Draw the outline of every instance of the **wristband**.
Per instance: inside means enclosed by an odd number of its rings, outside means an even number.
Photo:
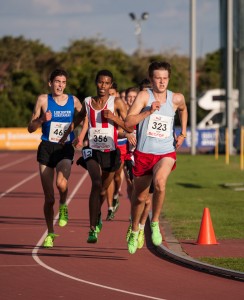
[[[181,136],[185,139],[187,136],[188,135],[184,135],[182,132],[178,135]]]

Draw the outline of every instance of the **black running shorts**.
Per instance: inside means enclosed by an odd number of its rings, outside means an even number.
[[[108,172],[114,172],[119,169],[121,164],[120,151],[118,148],[116,150],[108,152],[103,152],[98,150],[92,149],[87,146],[82,149],[82,157],[80,157],[77,161],[77,165],[80,165],[86,169],[87,169],[86,162],[91,159],[96,161],[101,167],[102,170]]]
[[[55,168],[60,161],[64,159],[68,159],[72,161],[73,162],[74,153],[74,149],[72,144],[66,144],[64,145],[47,141],[41,141],[41,142],[38,148],[37,155],[37,160],[40,164],[45,165],[51,168]]]

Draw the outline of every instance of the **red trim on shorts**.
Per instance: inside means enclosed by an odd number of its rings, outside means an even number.
[[[125,160],[125,159],[127,152],[127,144],[122,144],[124,145],[117,145],[117,149],[118,147],[120,149],[121,157],[121,161],[124,162]]]
[[[138,177],[146,175],[152,174],[153,170],[153,168],[157,162],[163,158],[168,157],[173,158],[175,161],[171,171],[173,171],[176,167],[176,151],[165,154],[159,154],[159,155],[144,153],[137,150],[135,150],[134,153],[134,159],[135,163],[133,167],[133,172],[134,176]]]

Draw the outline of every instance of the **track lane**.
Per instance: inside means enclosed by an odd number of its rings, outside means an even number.
[[[158,257],[149,239],[146,246],[134,255],[130,255],[127,250],[125,236],[128,224],[129,208],[128,200],[122,197],[120,207],[114,221],[110,222],[104,221],[104,227],[99,237],[99,242],[94,245],[87,244],[86,240],[89,229],[88,212],[88,198],[90,187],[90,182],[88,177],[74,196],[69,205],[70,222],[66,228],[55,227],[59,236],[55,241],[55,246],[52,250],[44,249],[38,249],[38,257],[43,263],[68,277],[50,271],[35,263],[32,257],[32,251],[46,230],[42,212],[43,196],[38,176],[18,187],[0,200],[1,206],[1,220],[0,236],[1,246],[0,267],[0,280],[2,287],[0,291],[0,299],[14,300],[18,295],[27,300],[32,299],[46,299],[46,290],[51,295],[50,299],[95,299],[99,298],[104,299],[142,299],[143,295],[163,299],[231,299],[243,299],[243,287],[242,283],[198,272],[173,264]],[[7,170],[12,172],[11,181],[12,186],[25,179],[27,175],[37,170],[37,163],[33,159],[26,163],[26,161],[15,166],[16,173],[10,166]],[[74,165],[70,180],[70,195],[85,171]],[[1,184],[3,184],[6,177],[0,170]],[[106,217],[106,204],[103,208],[103,216]],[[56,203],[55,207],[57,212],[58,204]],[[85,282],[92,282],[94,286]],[[122,291],[131,292],[128,294]],[[125,185],[123,191],[125,195]],[[14,157],[10,160],[14,161]]]

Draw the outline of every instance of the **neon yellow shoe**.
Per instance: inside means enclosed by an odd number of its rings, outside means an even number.
[[[132,231],[132,224],[130,224],[127,231],[126,238],[127,243],[129,240],[130,235]]]
[[[59,226],[62,227],[66,226],[68,222],[68,208],[66,204],[60,204],[59,209]]]
[[[101,232],[103,226],[101,213],[100,212],[98,219],[96,227],[96,232],[99,233]]]
[[[138,247],[138,232],[134,232],[132,231],[129,238],[128,243],[128,250],[130,254],[134,254],[136,251]]]
[[[43,246],[43,247],[48,248],[52,248],[54,244],[53,242],[54,242],[55,237],[59,236],[53,233],[48,233],[48,234],[44,241]]]
[[[138,249],[141,249],[142,248],[144,244],[145,238],[144,230],[142,229],[139,230],[138,239]]]
[[[151,234],[152,241],[155,246],[159,246],[162,242],[162,236],[160,232],[159,226],[159,222],[151,222],[151,226],[152,236]]]

